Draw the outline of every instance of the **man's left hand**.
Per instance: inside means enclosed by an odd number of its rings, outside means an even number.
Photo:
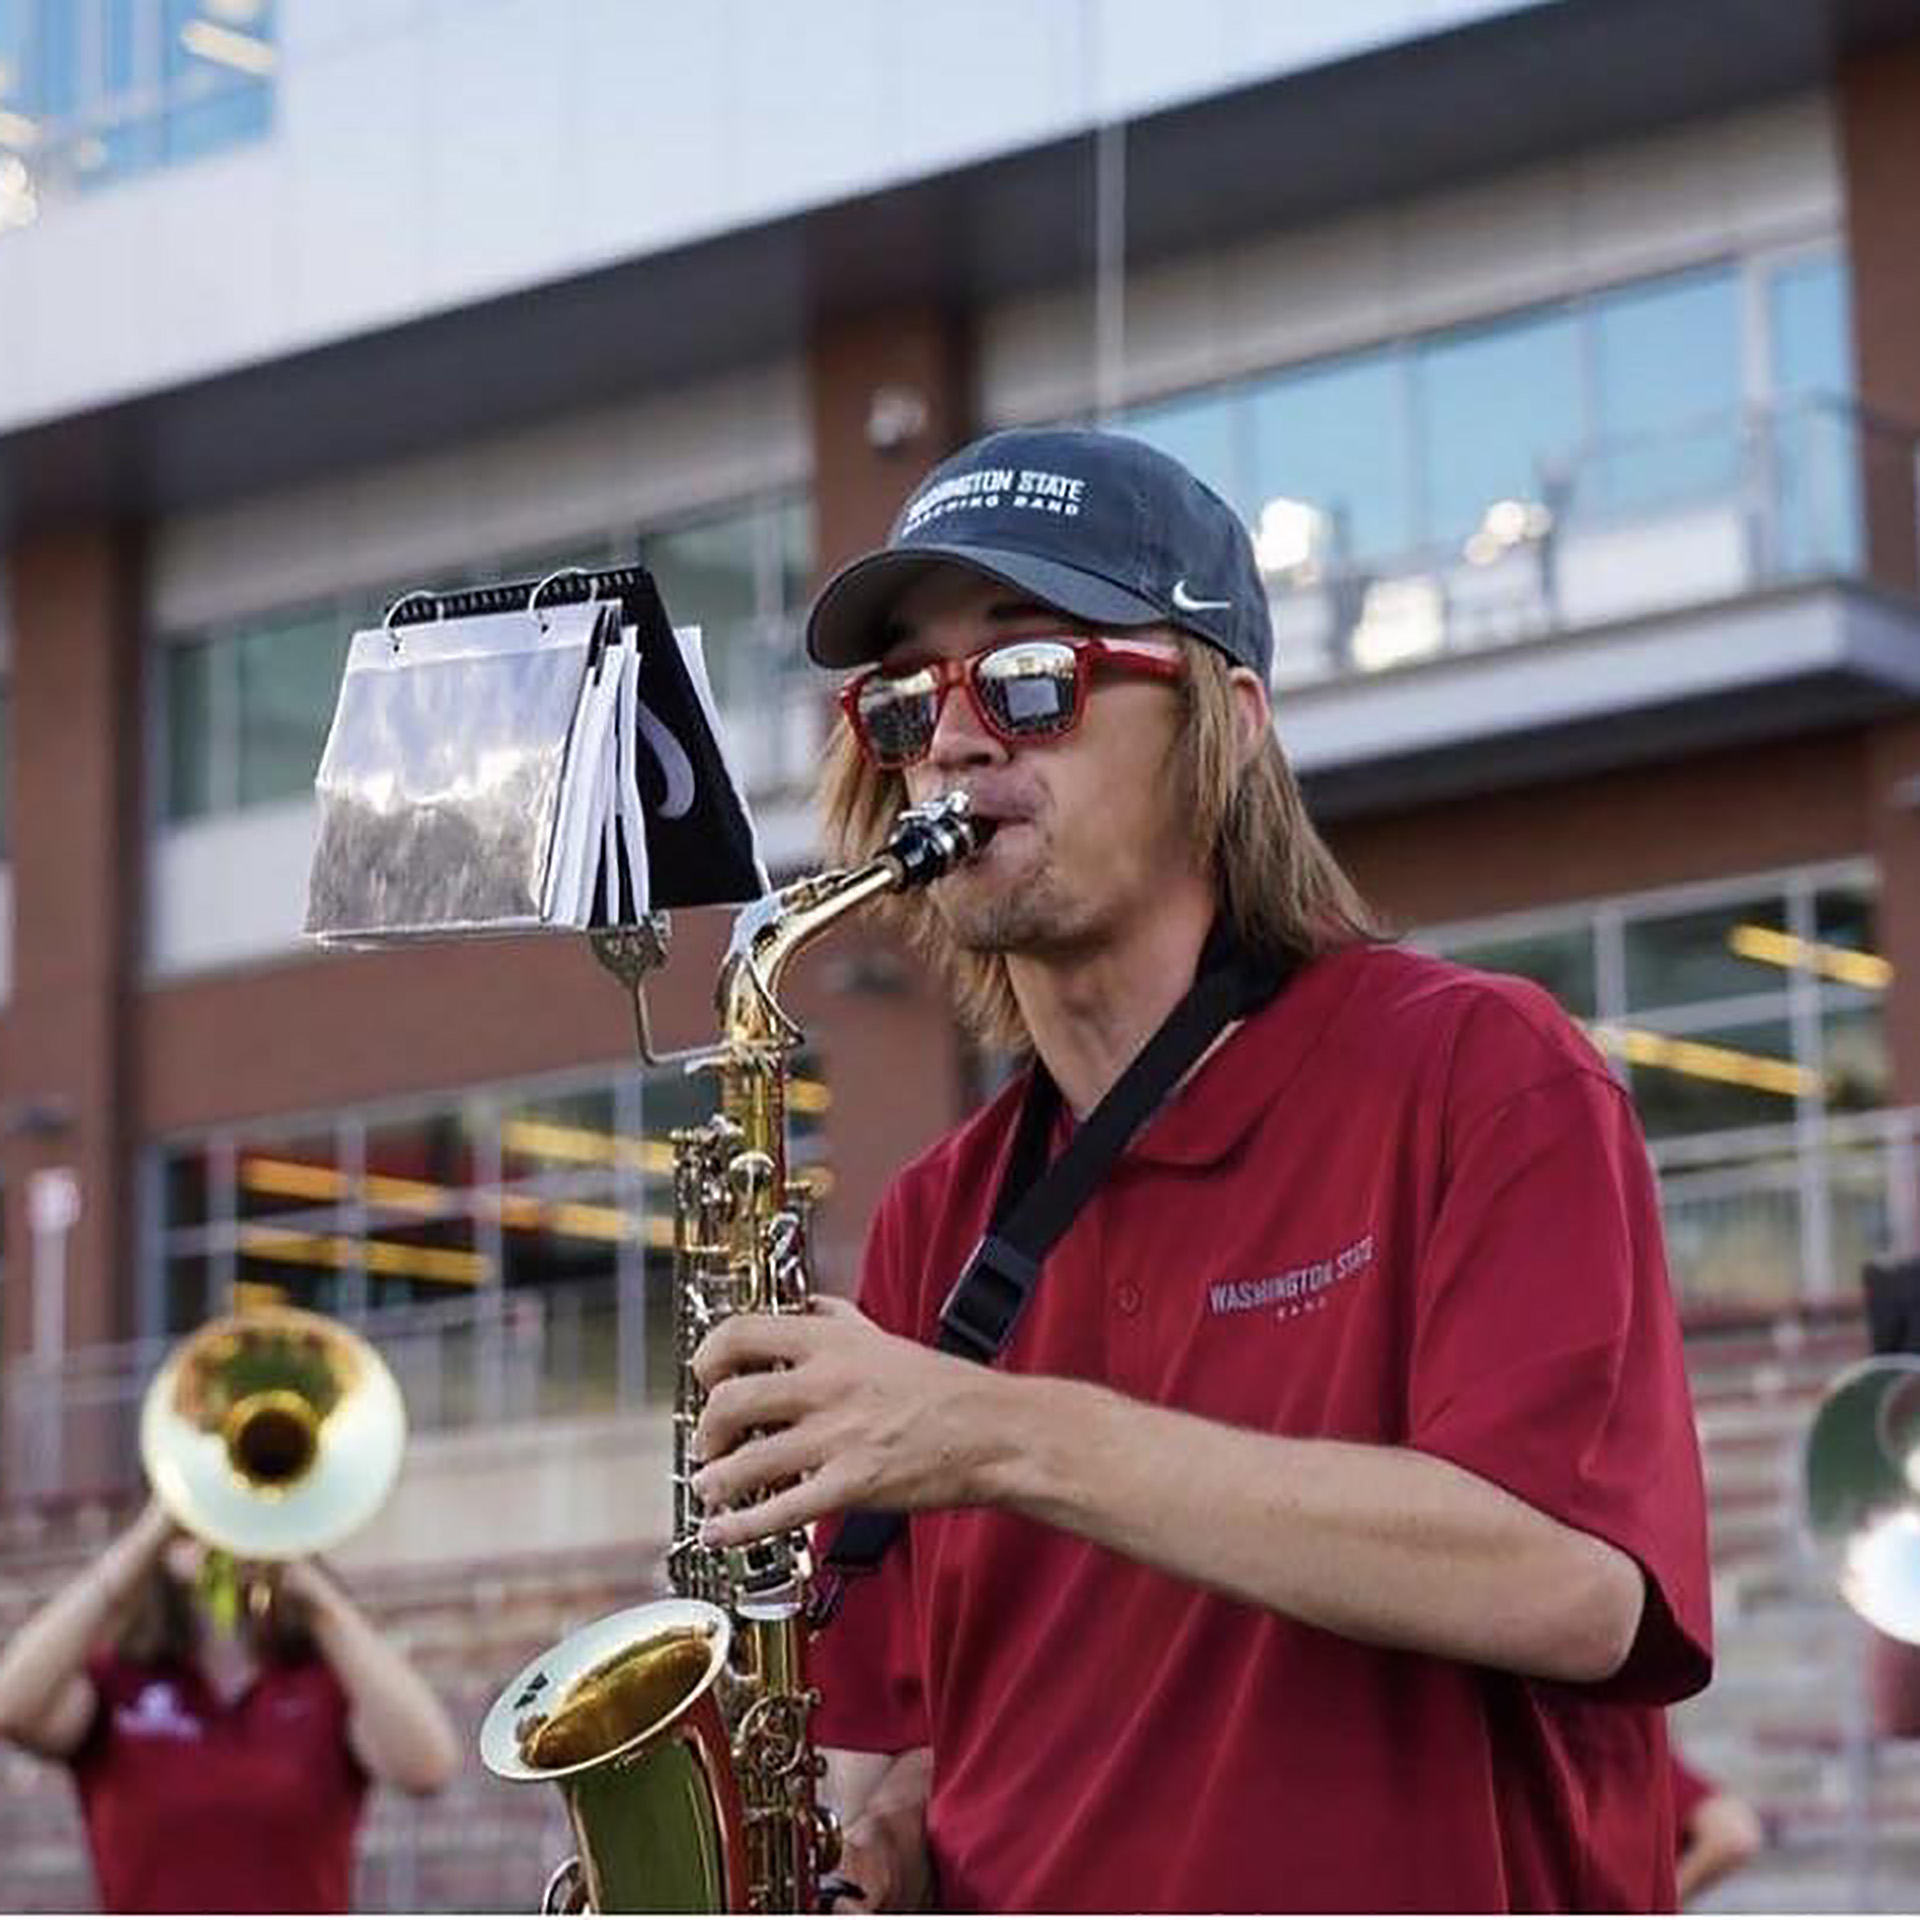
[[[693,1487],[710,1513],[701,1535],[708,1546],[732,1547],[856,1507],[916,1510],[977,1504],[979,1471],[1005,1439],[989,1408],[1006,1376],[881,1330],[848,1302],[823,1296],[808,1315],[732,1315],[705,1337],[692,1364],[708,1398],[692,1444],[703,1462]]]

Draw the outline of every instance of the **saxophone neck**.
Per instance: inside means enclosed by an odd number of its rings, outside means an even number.
[[[803,878],[752,903],[737,916],[715,995],[723,1054],[770,1048],[787,1051],[801,1043],[801,1029],[779,1004],[779,993],[786,971],[796,957],[842,919],[882,894],[925,887],[977,853],[990,835],[991,825],[973,820],[967,794],[954,792],[900,814],[883,849],[861,866]]]

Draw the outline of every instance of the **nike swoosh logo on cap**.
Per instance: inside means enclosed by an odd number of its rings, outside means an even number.
[[[1170,596],[1173,606],[1184,613],[1230,609],[1232,602],[1228,599],[1200,599],[1189,594],[1184,577],[1174,583]]]

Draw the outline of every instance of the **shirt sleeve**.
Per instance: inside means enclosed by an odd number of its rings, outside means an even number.
[[[121,1662],[111,1649],[103,1647],[88,1654],[82,1670],[93,1691],[93,1707],[88,1726],[65,1763],[77,1774],[86,1772],[98,1764],[104,1751],[110,1715],[117,1696],[117,1684],[121,1671]]]
[[[822,1746],[877,1753],[897,1753],[929,1743],[918,1643],[912,1572],[911,1523],[873,1572],[847,1580],[839,1611],[812,1641],[810,1678],[823,1695],[813,1721],[813,1738]],[[890,1193],[877,1213],[864,1258],[859,1299],[862,1308],[880,1327],[908,1338],[921,1338],[912,1305],[912,1276],[905,1264],[905,1237],[896,1193]],[[821,1552],[834,1536],[839,1515],[819,1522],[815,1544]]]
[[[1449,1074],[1443,1183],[1419,1274],[1409,1415],[1411,1443],[1496,1483],[1545,1513],[1627,1552],[1646,1573],[1647,1599],[1636,1641],[1619,1673],[1588,1691],[1614,1698],[1662,1703],[1700,1690],[1711,1675],[1711,1636],[1703,1479],[1678,1326],[1667,1277],[1652,1172],[1630,1103],[1602,1066],[1579,1063],[1572,1034],[1544,1078],[1515,1090],[1514,1063],[1495,1036],[1468,1028]]]

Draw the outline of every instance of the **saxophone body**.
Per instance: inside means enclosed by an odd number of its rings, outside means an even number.
[[[792,961],[839,922],[883,894],[930,883],[976,852],[986,837],[957,795],[902,814],[885,848],[864,866],[796,881],[740,912],[716,988],[720,1042],[685,1059],[688,1070],[713,1074],[719,1095],[711,1119],[673,1134],[676,1401],[673,1407],[668,1599],[625,1610],[581,1629],[530,1663],[497,1698],[481,1730],[482,1758],[503,1778],[548,1780],[562,1789],[578,1852],[549,1882],[545,1911],[811,1912],[838,1854],[838,1831],[816,1792],[824,1765],[807,1732],[816,1696],[806,1679],[811,1552],[801,1529],[719,1552],[699,1540],[705,1510],[693,1488],[692,1440],[705,1401],[691,1359],[707,1332],[733,1313],[807,1313],[814,1291],[807,1242],[810,1195],[787,1166],[786,1093],[802,1031],[779,1004],[779,987]]]

